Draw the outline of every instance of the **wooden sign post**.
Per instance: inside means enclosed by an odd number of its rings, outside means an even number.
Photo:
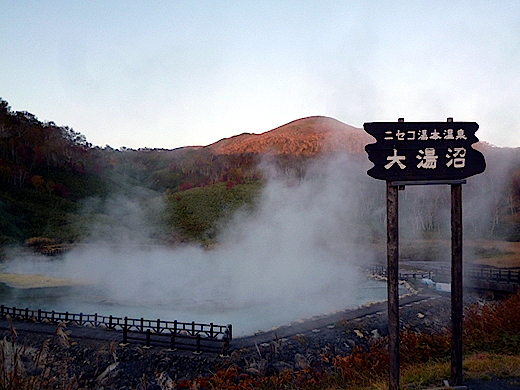
[[[389,354],[389,389],[399,389],[399,384],[399,313],[398,276],[399,272],[398,261],[398,235],[398,187],[387,181],[387,278],[388,304]]]
[[[451,227],[452,241],[451,282],[451,385],[462,385],[462,365],[463,361],[462,354],[463,344],[462,340],[463,318],[463,288],[462,253],[463,244],[462,235],[462,184],[451,184]]]
[[[398,190],[408,185],[451,184],[452,273],[451,300],[451,385],[462,385],[462,328],[463,306],[462,261],[462,185],[467,177],[483,172],[485,168],[485,161],[482,154],[470,146],[478,140],[475,134],[479,125],[473,122],[453,122],[453,118],[448,118],[447,122],[404,122],[403,118],[395,122],[380,122],[364,123],[364,130],[376,138],[376,143],[367,145],[365,149],[374,165],[367,173],[374,178],[386,180],[387,196],[387,270],[389,349],[389,390],[399,389],[399,308],[398,285]]]

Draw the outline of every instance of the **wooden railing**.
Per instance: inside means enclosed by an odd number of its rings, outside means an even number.
[[[477,269],[468,269],[465,273],[465,277],[476,280],[480,280],[500,282],[513,283],[520,283],[520,269],[489,268],[491,267],[482,267]]]
[[[204,333],[198,333],[195,335],[190,334],[185,331],[165,333],[155,333],[148,329],[144,332],[129,330],[123,327],[123,343],[127,343],[131,340],[137,341],[144,344],[148,347],[155,345],[165,347],[174,350],[180,349],[193,351],[194,353],[211,352],[217,352],[226,357],[229,351],[229,344],[231,340],[231,324],[222,338],[204,336]]]
[[[508,292],[514,292],[520,289],[520,269],[499,268],[489,267],[468,267],[464,269],[464,279],[469,282],[469,285],[475,288],[494,290]],[[427,272],[399,272],[399,280],[418,279],[422,279],[426,278],[450,282],[451,271],[450,267],[439,267]],[[386,267],[381,265],[373,267],[369,272],[386,277],[387,272]]]
[[[58,323],[63,322],[72,323],[79,326],[96,327],[102,327],[123,332],[123,344],[131,340],[138,340],[144,342],[148,346],[154,345],[167,346],[173,349],[188,349],[196,352],[220,350],[226,356],[232,336],[232,325],[218,325],[211,323],[204,323],[156,320],[150,320],[142,318],[138,319],[125,317],[105,316],[94,314],[90,314],[37,310],[23,309],[0,305],[0,316],[4,317],[8,315],[15,319],[42,322]]]
[[[418,279],[422,279],[426,278],[431,279],[437,274],[435,269],[434,271],[422,272],[416,272],[418,271],[410,272],[399,272],[399,280]],[[375,266],[368,271],[373,274],[387,277],[387,270],[386,266]]]

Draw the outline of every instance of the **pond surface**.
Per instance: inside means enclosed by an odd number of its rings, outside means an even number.
[[[110,299],[100,286],[79,286],[47,288],[14,289],[0,284],[0,302],[6,306],[35,310],[39,309],[51,311],[103,315],[108,316],[167,320],[171,321],[176,320],[184,322],[213,323],[220,325],[232,324],[234,337],[244,336],[260,331],[267,331],[277,326],[286,325],[299,320],[344,310],[368,303],[386,300],[387,296],[386,282],[368,279],[360,282],[356,289],[350,291],[347,299],[338,295],[337,299],[330,295],[337,293],[333,291],[328,294],[310,295],[288,300],[282,298],[275,300],[248,302],[238,305],[235,300],[208,299],[195,302],[172,298],[168,303],[158,304],[133,304],[129,302],[120,302]],[[406,294],[406,289],[400,285],[400,294]]]

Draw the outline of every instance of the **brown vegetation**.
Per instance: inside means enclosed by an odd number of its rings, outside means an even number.
[[[360,129],[350,126],[331,118],[318,116],[299,119],[261,134],[254,134],[246,133],[221,140],[205,148],[215,154],[234,155],[251,153],[260,154],[307,156],[315,156],[320,154],[344,151],[354,154],[364,153],[364,146],[372,141],[372,137]]]

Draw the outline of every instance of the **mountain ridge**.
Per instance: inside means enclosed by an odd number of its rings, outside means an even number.
[[[245,133],[222,139],[203,148],[215,154],[229,155],[234,154],[262,154],[267,153],[277,155],[295,155],[313,156],[323,153],[331,153],[341,151],[345,151],[355,154],[364,153],[364,146],[374,139],[361,129],[345,124],[333,118],[322,116],[310,116],[292,121],[263,133]]]
[[[364,147],[376,140],[362,129],[344,123],[331,117],[323,116],[310,116],[294,120],[271,130],[260,133],[252,133],[246,132],[221,139],[206,146],[187,146],[183,148],[206,150],[216,155],[265,154],[278,155],[315,156],[323,153],[346,152],[357,155],[365,153]],[[519,150],[520,148],[498,147],[486,141],[480,141],[475,144],[474,148],[481,151],[500,150]]]

